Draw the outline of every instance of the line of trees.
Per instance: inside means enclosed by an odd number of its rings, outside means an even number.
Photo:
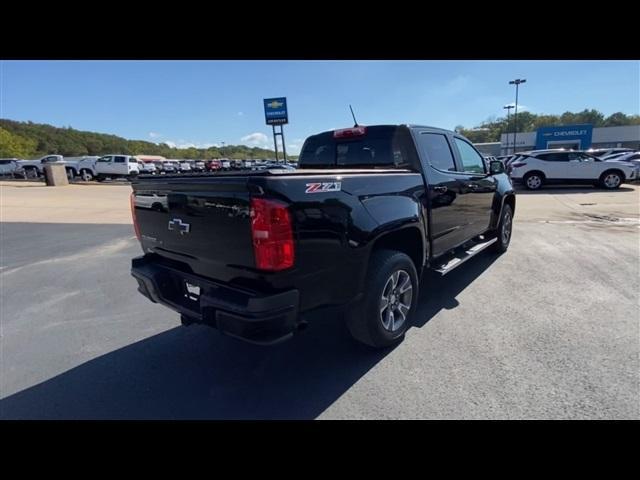
[[[560,115],[547,115],[543,114],[537,115],[526,111],[518,113],[518,132],[527,132],[534,131],[541,127],[547,126],[581,124],[592,124],[594,128],[630,125],[640,125],[640,115],[627,115],[621,112],[617,112],[607,116],[594,109],[586,109],[578,113],[566,112]],[[511,114],[508,123],[506,117],[490,118],[483,122],[477,128],[467,128],[458,125],[455,130],[462,134],[475,143],[498,142],[502,133],[513,133],[515,116]]]
[[[20,122],[7,119],[0,119],[0,157],[34,158],[50,154],[57,154],[67,156],[100,155],[115,153],[134,155],[159,155],[169,158],[204,159],[220,158],[245,159],[275,158],[275,151],[242,145],[230,145],[222,147],[198,148],[175,148],[163,143],[158,144],[140,140],[129,140],[113,135],[77,130],[70,127],[59,128],[50,125],[30,122]],[[297,158],[288,154],[289,159]]]
[[[169,158],[209,159],[214,158],[249,159],[275,158],[275,151],[242,145],[230,145],[222,147],[176,149],[164,143],[158,144],[140,140],[128,140],[118,136],[77,130],[70,127],[63,128],[29,122],[20,122],[7,119],[0,119],[0,157],[32,158],[50,154],[58,154],[66,156],[101,155],[110,153],[159,155]],[[640,124],[640,115],[627,115],[619,111],[606,117],[600,111],[586,109],[579,113],[566,112],[560,115],[538,115],[525,111],[518,114],[518,132],[533,131],[542,126],[577,124],[591,124],[595,127],[604,127]],[[464,135],[475,143],[498,142],[502,133],[511,133],[514,129],[514,115],[510,115],[508,123],[505,117],[487,119],[475,128],[467,128],[460,125],[455,130]],[[297,157],[289,155],[290,160]]]

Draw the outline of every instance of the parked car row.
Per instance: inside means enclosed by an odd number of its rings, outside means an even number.
[[[184,160],[176,159],[144,160],[132,155],[112,154],[101,156],[67,157],[57,155],[47,155],[35,160],[23,160],[16,158],[10,158],[0,159],[0,176],[16,178],[38,178],[44,176],[44,167],[50,163],[63,164],[70,180],[79,177],[86,181],[95,180],[101,181],[108,178],[127,178],[141,174],[153,175],[162,174],[196,173],[235,170],[259,170],[271,168],[294,168],[290,165],[268,160],[232,160],[226,159],[206,160]]]

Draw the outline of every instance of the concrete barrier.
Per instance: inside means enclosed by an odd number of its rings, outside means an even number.
[[[63,186],[69,184],[66,171],[65,166],[61,164],[48,164],[44,166],[45,181],[47,186]]]

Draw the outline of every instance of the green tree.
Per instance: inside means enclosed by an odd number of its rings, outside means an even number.
[[[0,156],[5,157],[27,158],[35,154],[36,146],[36,142],[30,139],[12,133],[0,126]]]
[[[603,122],[604,126],[610,127],[613,126],[622,126],[630,124],[635,124],[629,121],[632,120],[628,116],[621,112],[616,112],[606,118]],[[634,123],[638,125],[638,122]],[[637,117],[639,116],[634,116]]]

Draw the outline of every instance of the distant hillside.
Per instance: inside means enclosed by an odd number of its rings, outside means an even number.
[[[214,158],[248,159],[275,158],[275,152],[271,150],[241,145],[229,145],[222,148],[214,147],[205,149],[189,148],[185,149],[173,148],[163,143],[159,144],[140,140],[129,140],[113,135],[77,130],[69,127],[63,128],[29,122],[21,122],[0,118],[0,157],[34,158],[48,154],[58,154],[66,156],[101,155],[110,153],[162,155],[167,158],[209,159]],[[289,155],[288,158],[297,158]]]

